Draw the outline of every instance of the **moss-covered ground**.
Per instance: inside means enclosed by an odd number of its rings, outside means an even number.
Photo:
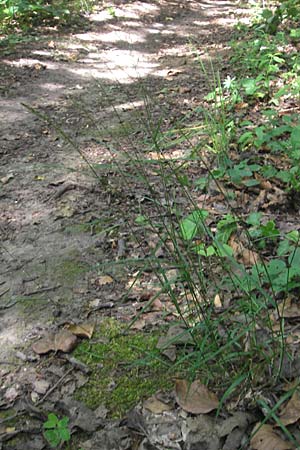
[[[100,326],[91,342],[83,341],[76,350],[75,356],[89,366],[92,372],[86,385],[77,391],[77,399],[84,401],[87,406],[94,408],[104,404],[108,409],[111,417],[121,417],[140,400],[148,397],[160,389],[170,389],[172,385],[167,365],[160,357],[156,347],[158,336],[155,332],[149,333],[132,331],[128,331],[115,320],[107,319]]]

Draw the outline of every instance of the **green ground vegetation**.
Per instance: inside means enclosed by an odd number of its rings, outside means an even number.
[[[93,409],[104,404],[112,417],[121,417],[140,400],[147,398],[160,389],[167,389],[171,387],[170,376],[167,365],[159,356],[156,346],[158,338],[158,333],[130,332],[113,319],[104,320],[93,338],[92,342],[83,341],[75,351],[75,356],[89,366],[92,372],[87,383],[77,393],[77,398],[83,401]]]

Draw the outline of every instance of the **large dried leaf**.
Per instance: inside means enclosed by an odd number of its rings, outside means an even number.
[[[280,415],[280,420],[284,425],[288,425],[292,424],[296,422],[300,419],[300,395],[298,391],[296,390],[291,398],[283,410]]]
[[[70,331],[73,334],[80,337],[91,339],[92,336],[94,331],[95,325],[96,324],[90,323],[82,323],[80,324],[70,324],[66,325],[66,329]]]
[[[209,391],[207,387],[197,380],[190,384],[187,380],[176,380],[175,389],[176,400],[179,405],[186,411],[195,414],[204,414],[218,408],[219,402],[217,396],[213,393]]]
[[[243,265],[248,266],[252,266],[258,263],[260,260],[258,253],[245,247],[242,242],[236,240],[234,236],[232,236],[229,241],[229,245],[233,250],[235,256]]]
[[[72,351],[76,345],[77,341],[77,337],[68,330],[64,329],[55,334],[51,334],[43,338],[37,342],[32,345],[33,351],[38,354],[46,354],[52,350],[57,351],[61,351],[67,353]]]
[[[166,336],[162,336],[159,340],[157,344],[157,348],[160,349],[164,349],[174,345],[179,345],[192,344],[193,340],[189,331],[184,325],[178,324],[176,325],[170,326],[170,328],[169,328]]]
[[[265,424],[261,426],[251,440],[251,448],[254,450],[291,450],[295,448],[291,443],[284,441],[274,429],[271,425]],[[254,430],[258,428],[261,424],[257,424]]]
[[[170,405],[160,400],[154,395],[153,396],[144,401],[143,405],[146,409],[155,414],[160,414],[165,411],[169,411],[173,408]]]

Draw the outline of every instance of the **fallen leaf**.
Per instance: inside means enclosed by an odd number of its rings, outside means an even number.
[[[60,217],[67,218],[71,218],[76,212],[76,210],[70,205],[63,205],[59,210],[57,215],[56,216],[57,219],[62,218]]]
[[[162,336],[159,340],[157,344],[157,349],[162,349],[167,348],[174,345],[178,345],[193,344],[193,340],[188,330],[184,325],[178,324],[176,325],[170,326],[170,328],[169,328],[166,336]]]
[[[33,351],[38,354],[46,354],[52,350],[66,352],[64,353],[70,352],[73,350],[77,342],[77,337],[68,330],[64,329],[55,334],[51,334],[41,339],[32,345]]]
[[[280,414],[280,421],[286,426],[292,424],[296,422],[300,419],[300,395],[298,391],[299,390],[296,390],[289,401]]]
[[[219,294],[216,294],[215,298],[214,299],[214,306],[217,308],[222,308],[222,302]]]
[[[131,328],[137,330],[141,330],[145,327],[146,323],[145,319],[141,318],[137,320],[132,324]]]
[[[219,402],[217,396],[213,393],[209,391],[207,387],[197,380],[190,384],[188,381],[178,379],[175,383],[175,394],[177,403],[181,406],[184,410],[193,414],[204,414],[218,408]]]
[[[287,344],[293,344],[295,345],[300,343],[300,330],[293,332],[292,334],[288,335],[286,340]]]
[[[155,395],[152,396],[144,401],[143,405],[146,409],[155,414],[160,414],[165,411],[169,411],[172,409],[171,406],[158,399]]]
[[[6,401],[11,402],[15,400],[20,394],[20,393],[15,387],[11,387],[7,389],[4,395],[5,400],[8,400]]]
[[[33,384],[33,388],[35,392],[42,395],[46,393],[50,386],[50,384],[48,381],[44,380],[35,380]]]
[[[53,335],[48,335],[38,341],[32,345],[32,348],[35,353],[40,354],[45,354],[49,352],[54,349],[53,346],[54,342],[54,338]]]
[[[60,331],[55,335],[54,336],[54,350],[56,351],[60,350],[66,353],[71,352],[74,348],[77,342],[77,339],[75,335],[69,331],[65,329],[64,329]]]
[[[162,311],[164,309],[164,305],[163,304],[159,298],[157,298],[152,302],[151,306],[151,310],[154,312],[155,311]]]
[[[172,345],[165,349],[161,350],[161,354],[167,357],[170,361],[174,362],[176,360],[177,354],[177,350],[175,345]]]
[[[232,249],[233,249],[234,255],[236,258],[246,266],[252,266],[258,263],[260,260],[258,253],[245,247],[242,243],[243,242],[237,242],[233,235],[229,240],[229,244]]]
[[[82,323],[80,324],[67,324],[65,328],[67,329],[73,334],[80,337],[85,338],[91,339],[92,336],[94,331],[95,325],[96,324],[88,323]]]
[[[293,445],[283,440],[276,432],[271,425],[265,424],[260,427],[260,423],[255,426],[254,431],[255,433],[255,429],[259,429],[252,438],[250,443],[253,450],[291,450],[295,448]]]
[[[249,424],[254,422],[254,416],[248,413],[240,411],[237,411],[231,416],[216,425],[216,428],[219,436],[222,437],[229,435],[234,430],[238,428],[241,430],[246,430],[246,429],[249,425]]]
[[[101,276],[96,279],[95,282],[96,285],[101,286],[113,283],[113,278],[107,275],[103,275],[105,276]]]
[[[300,305],[296,301],[289,297],[288,297],[285,302],[284,302],[279,306],[279,310],[282,317],[287,318],[295,318],[300,317]]]
[[[5,185],[6,184],[12,179],[14,178],[14,175],[12,174],[8,174],[8,175],[0,179],[0,182]]]

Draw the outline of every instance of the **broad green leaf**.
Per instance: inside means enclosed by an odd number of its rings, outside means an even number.
[[[271,279],[286,271],[286,263],[283,261],[279,259],[274,259],[269,262],[267,266],[267,269],[269,276]]]
[[[291,253],[288,259],[289,264],[294,267],[299,266],[300,266],[300,248],[298,248],[293,252]]]
[[[48,419],[43,425],[43,427],[47,429],[54,428],[56,427],[59,422],[59,421],[58,417],[54,414],[53,413],[49,413],[48,415]]]
[[[200,177],[202,178],[198,178],[195,182],[195,186],[199,189],[201,189],[201,190],[206,188],[208,183],[208,179],[205,177]]]
[[[61,441],[64,441],[68,442],[70,440],[71,436],[70,432],[68,428],[61,428],[63,429],[59,429],[59,430]]]
[[[215,240],[214,244],[216,248],[217,254],[221,257],[229,257],[233,256],[233,251],[232,247],[227,244],[216,241]]]
[[[277,255],[279,256],[283,256],[288,254],[292,247],[287,239],[285,239],[279,243],[277,250]]]
[[[298,243],[299,239],[299,231],[295,230],[292,231],[286,234],[286,238],[295,243]]]
[[[58,446],[60,444],[61,440],[60,434],[57,429],[51,429],[44,431],[44,435],[46,439],[49,443],[52,448],[54,448]]]
[[[246,221],[247,223],[248,224],[254,226],[260,226],[261,216],[262,218],[262,213],[258,212],[252,212],[254,213],[250,213],[250,214]]]
[[[205,247],[205,244],[200,244],[196,246],[195,245],[195,249],[196,253],[202,256],[208,257],[212,256],[216,254],[216,252],[213,246],[211,246]]]
[[[256,186],[260,184],[260,182],[258,180],[254,179],[251,179],[243,181],[243,184],[248,187]]]
[[[58,427],[60,428],[64,428],[68,427],[69,419],[67,416],[64,416],[58,423]]]
[[[148,219],[147,217],[143,215],[140,215],[136,217],[135,222],[140,225],[144,225],[148,223]]]
[[[262,236],[267,237],[274,237],[279,236],[279,231],[276,227],[275,223],[272,219],[271,221],[268,221],[266,225],[261,225]]]
[[[218,222],[217,227],[217,232],[216,236],[217,240],[223,243],[227,243],[232,233],[236,231],[237,227],[236,218],[230,214],[227,214],[223,219]]]
[[[203,225],[205,220],[208,216],[208,212],[206,210],[198,209],[189,214],[185,219],[183,219],[180,223],[180,229],[183,239],[187,240],[191,240],[196,236],[198,232],[204,231]]]
[[[300,126],[294,128],[291,134],[290,140],[293,148],[295,150],[300,148]]]

